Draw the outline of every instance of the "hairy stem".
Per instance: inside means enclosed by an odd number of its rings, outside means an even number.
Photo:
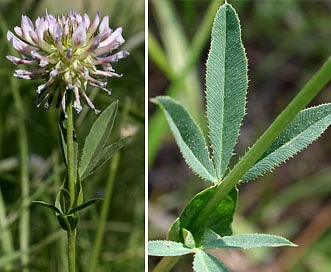
[[[70,197],[70,206],[72,209],[75,202],[76,195],[76,191],[75,169],[74,144],[74,134],[73,115],[73,111],[71,103],[71,99],[69,99],[69,102],[66,109],[67,113],[67,133],[66,137],[67,143],[67,160],[68,160],[67,164],[68,186],[69,193]]]
[[[75,272],[75,268],[76,250],[76,229],[68,231],[67,236],[68,234],[68,264],[69,272]]]
[[[75,168],[74,145],[74,131],[73,118],[72,99],[69,93],[69,100],[66,108],[67,114],[67,133],[66,137],[67,143],[67,161],[68,159],[67,165],[68,187],[70,198],[70,207],[72,208],[75,203],[76,197],[76,191]],[[75,263],[76,255],[75,257],[76,251],[75,252],[76,245],[76,230],[68,230],[68,260],[69,272],[75,272]]]

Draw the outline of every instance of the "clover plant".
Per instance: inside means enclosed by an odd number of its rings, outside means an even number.
[[[44,107],[47,111],[52,104],[61,108],[59,124],[61,147],[67,172],[54,204],[38,201],[33,202],[47,207],[54,212],[62,229],[67,232],[68,242],[68,271],[73,272],[76,268],[76,240],[79,211],[95,203],[99,199],[92,199],[84,202],[82,181],[89,177],[105,163],[121,148],[130,140],[131,136],[127,136],[113,143],[108,142],[114,123],[118,107],[117,101],[110,104],[100,115],[91,128],[87,136],[83,147],[78,146],[74,124],[74,108],[78,114],[82,111],[81,99],[97,114],[101,113],[96,108],[86,93],[89,86],[97,87],[110,94],[111,90],[107,86],[107,78],[121,76],[115,72],[111,64],[130,55],[125,51],[120,51],[115,54],[111,53],[126,41],[122,36],[122,28],[120,27],[113,31],[109,26],[109,15],[101,17],[99,11],[92,21],[87,14],[81,15],[72,10],[68,15],[54,16],[46,11],[44,16],[36,18],[34,24],[28,16],[22,15],[21,25],[14,28],[16,35],[8,30],[7,39],[20,54],[20,57],[10,55],[6,58],[16,65],[26,65],[30,68],[15,70],[14,75],[19,78],[29,80],[41,79],[42,83],[36,90],[38,97],[35,101],[37,108],[44,102]],[[100,247],[94,253],[94,257],[91,263],[92,270],[96,268]]]
[[[259,139],[237,162],[233,168],[229,169],[229,163],[233,155],[234,149],[239,137],[240,129],[246,110],[246,99],[248,83],[246,54],[242,43],[239,19],[233,7],[226,2],[219,9],[214,20],[211,36],[211,44],[206,67],[206,106],[208,126],[208,138],[205,137],[196,123],[185,108],[178,102],[167,96],[159,96],[152,100],[156,104],[162,108],[176,141],[185,160],[193,172],[202,179],[210,182],[210,187],[197,194],[187,205],[169,229],[167,240],[150,241],[148,245],[149,255],[160,256],[167,256],[159,262],[153,271],[169,271],[175,264],[181,255],[193,254],[193,269],[198,272],[215,271],[229,271],[228,268],[206,250],[211,249],[245,249],[261,247],[297,246],[285,238],[273,235],[252,233],[232,235],[232,223],[238,197],[238,184],[254,180],[258,177],[272,170],[305,148],[322,134],[331,123],[331,104],[329,103],[304,109],[308,104],[331,78],[331,59],[328,60]]]

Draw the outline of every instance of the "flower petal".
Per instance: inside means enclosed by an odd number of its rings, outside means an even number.
[[[98,11],[92,23],[89,27],[87,32],[89,37],[95,32],[99,24],[100,20],[100,12]]]
[[[107,29],[109,29],[109,17],[108,15],[104,17],[101,22],[99,28],[99,32],[101,33]]]
[[[77,29],[75,31],[72,36],[72,40],[71,42],[73,47],[76,48],[83,45],[85,43],[86,37],[86,28],[84,23],[81,23]]]
[[[18,58],[14,56],[6,56],[6,58],[14,64],[17,65],[22,64],[29,65],[33,65],[37,63],[35,60],[23,59]]]
[[[120,59],[127,57],[130,53],[126,51],[121,51],[113,55],[111,55],[107,57],[102,58],[98,58],[92,63],[95,65],[106,63],[112,62],[116,62]]]

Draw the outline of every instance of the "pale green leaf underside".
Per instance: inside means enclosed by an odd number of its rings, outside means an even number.
[[[86,138],[80,162],[79,169],[79,175],[81,180],[85,178],[90,174],[88,169],[93,169],[90,164],[95,162],[95,158],[100,155],[104,148],[106,144],[113,126],[115,118],[117,112],[118,102],[114,102],[106,108],[95,121],[87,137]]]
[[[266,234],[239,234],[237,235],[220,237],[219,239],[213,240],[203,245],[203,249],[220,248],[228,248],[247,249],[263,247],[268,247],[291,246],[297,246],[285,238],[279,236]]]
[[[284,162],[305,148],[320,136],[328,127],[331,123],[331,104],[325,104],[318,106],[309,108],[300,112],[290,124],[287,128],[283,130],[279,136],[253,167],[247,172],[242,179],[244,181],[252,180],[275,168],[277,166]]]
[[[213,256],[208,253],[201,250],[197,250],[194,256],[193,267],[194,271],[197,272],[230,272],[217,258]]]
[[[194,251],[194,249],[185,246],[181,243],[170,241],[160,240],[156,240],[158,241],[149,241],[148,244],[148,254],[154,256],[179,256],[187,254],[195,252]]]
[[[222,178],[226,171],[236,143],[238,139],[241,123],[245,114],[246,97],[248,81],[247,72],[247,60],[241,38],[240,26],[238,16],[230,4],[225,4],[220,7],[215,18],[211,36],[211,46],[207,62],[206,80],[207,115],[209,126],[209,135],[213,152],[213,158],[216,171],[218,178]]]
[[[206,143],[201,131],[197,125],[183,106],[171,98],[169,97],[165,97],[160,96],[152,100],[159,105],[164,112],[175,139],[186,162],[195,173],[202,178],[213,182],[217,182],[215,171],[211,161]]]
[[[184,245],[190,248],[195,248],[196,246],[195,240],[191,232],[184,228],[183,229],[183,235]]]

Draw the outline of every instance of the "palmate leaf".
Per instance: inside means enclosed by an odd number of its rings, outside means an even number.
[[[194,271],[197,272],[230,272],[217,258],[213,256],[208,253],[201,250],[196,250],[196,252],[194,256],[193,267]]]
[[[247,70],[247,61],[244,48],[242,44],[240,26],[238,17],[232,6],[226,3],[219,8],[215,18],[211,36],[211,46],[207,62],[206,77],[207,118],[209,125],[209,136],[213,152],[213,159],[218,179],[223,177],[226,171],[236,143],[238,139],[241,123],[245,114],[246,97],[248,81]]]
[[[100,159],[100,155],[102,152],[106,144],[113,126],[117,111],[118,106],[118,102],[114,102],[106,108],[95,121],[88,135],[85,140],[85,142],[80,161],[79,170],[79,176],[81,181],[90,175],[92,170],[94,170]],[[91,167],[92,163],[95,166]]]
[[[131,136],[127,136],[127,137],[121,139],[114,143],[104,147],[99,153],[95,154],[91,161],[89,163],[86,167],[84,172],[82,174],[81,178],[82,180],[86,178],[90,175],[92,174],[105,164],[108,160],[132,138]]]
[[[331,104],[325,104],[313,107],[301,111],[289,125],[286,129],[284,129],[268,150],[264,153],[255,165],[248,171],[246,173],[242,179],[244,181],[249,181],[270,171],[296,154],[305,148],[320,136],[328,127],[331,123]]]
[[[199,176],[204,179],[215,183],[217,180],[215,172],[208,150],[205,140],[200,129],[182,105],[169,97],[160,96],[152,100],[154,102],[159,105],[164,112],[173,134],[183,156],[190,168]]]
[[[297,246],[285,238],[279,236],[266,234],[260,234],[254,233],[256,234],[239,234],[231,236],[227,236],[219,237],[218,239],[212,240],[208,242],[201,247],[204,249],[227,248],[247,249],[263,247],[268,247],[291,246]]]

